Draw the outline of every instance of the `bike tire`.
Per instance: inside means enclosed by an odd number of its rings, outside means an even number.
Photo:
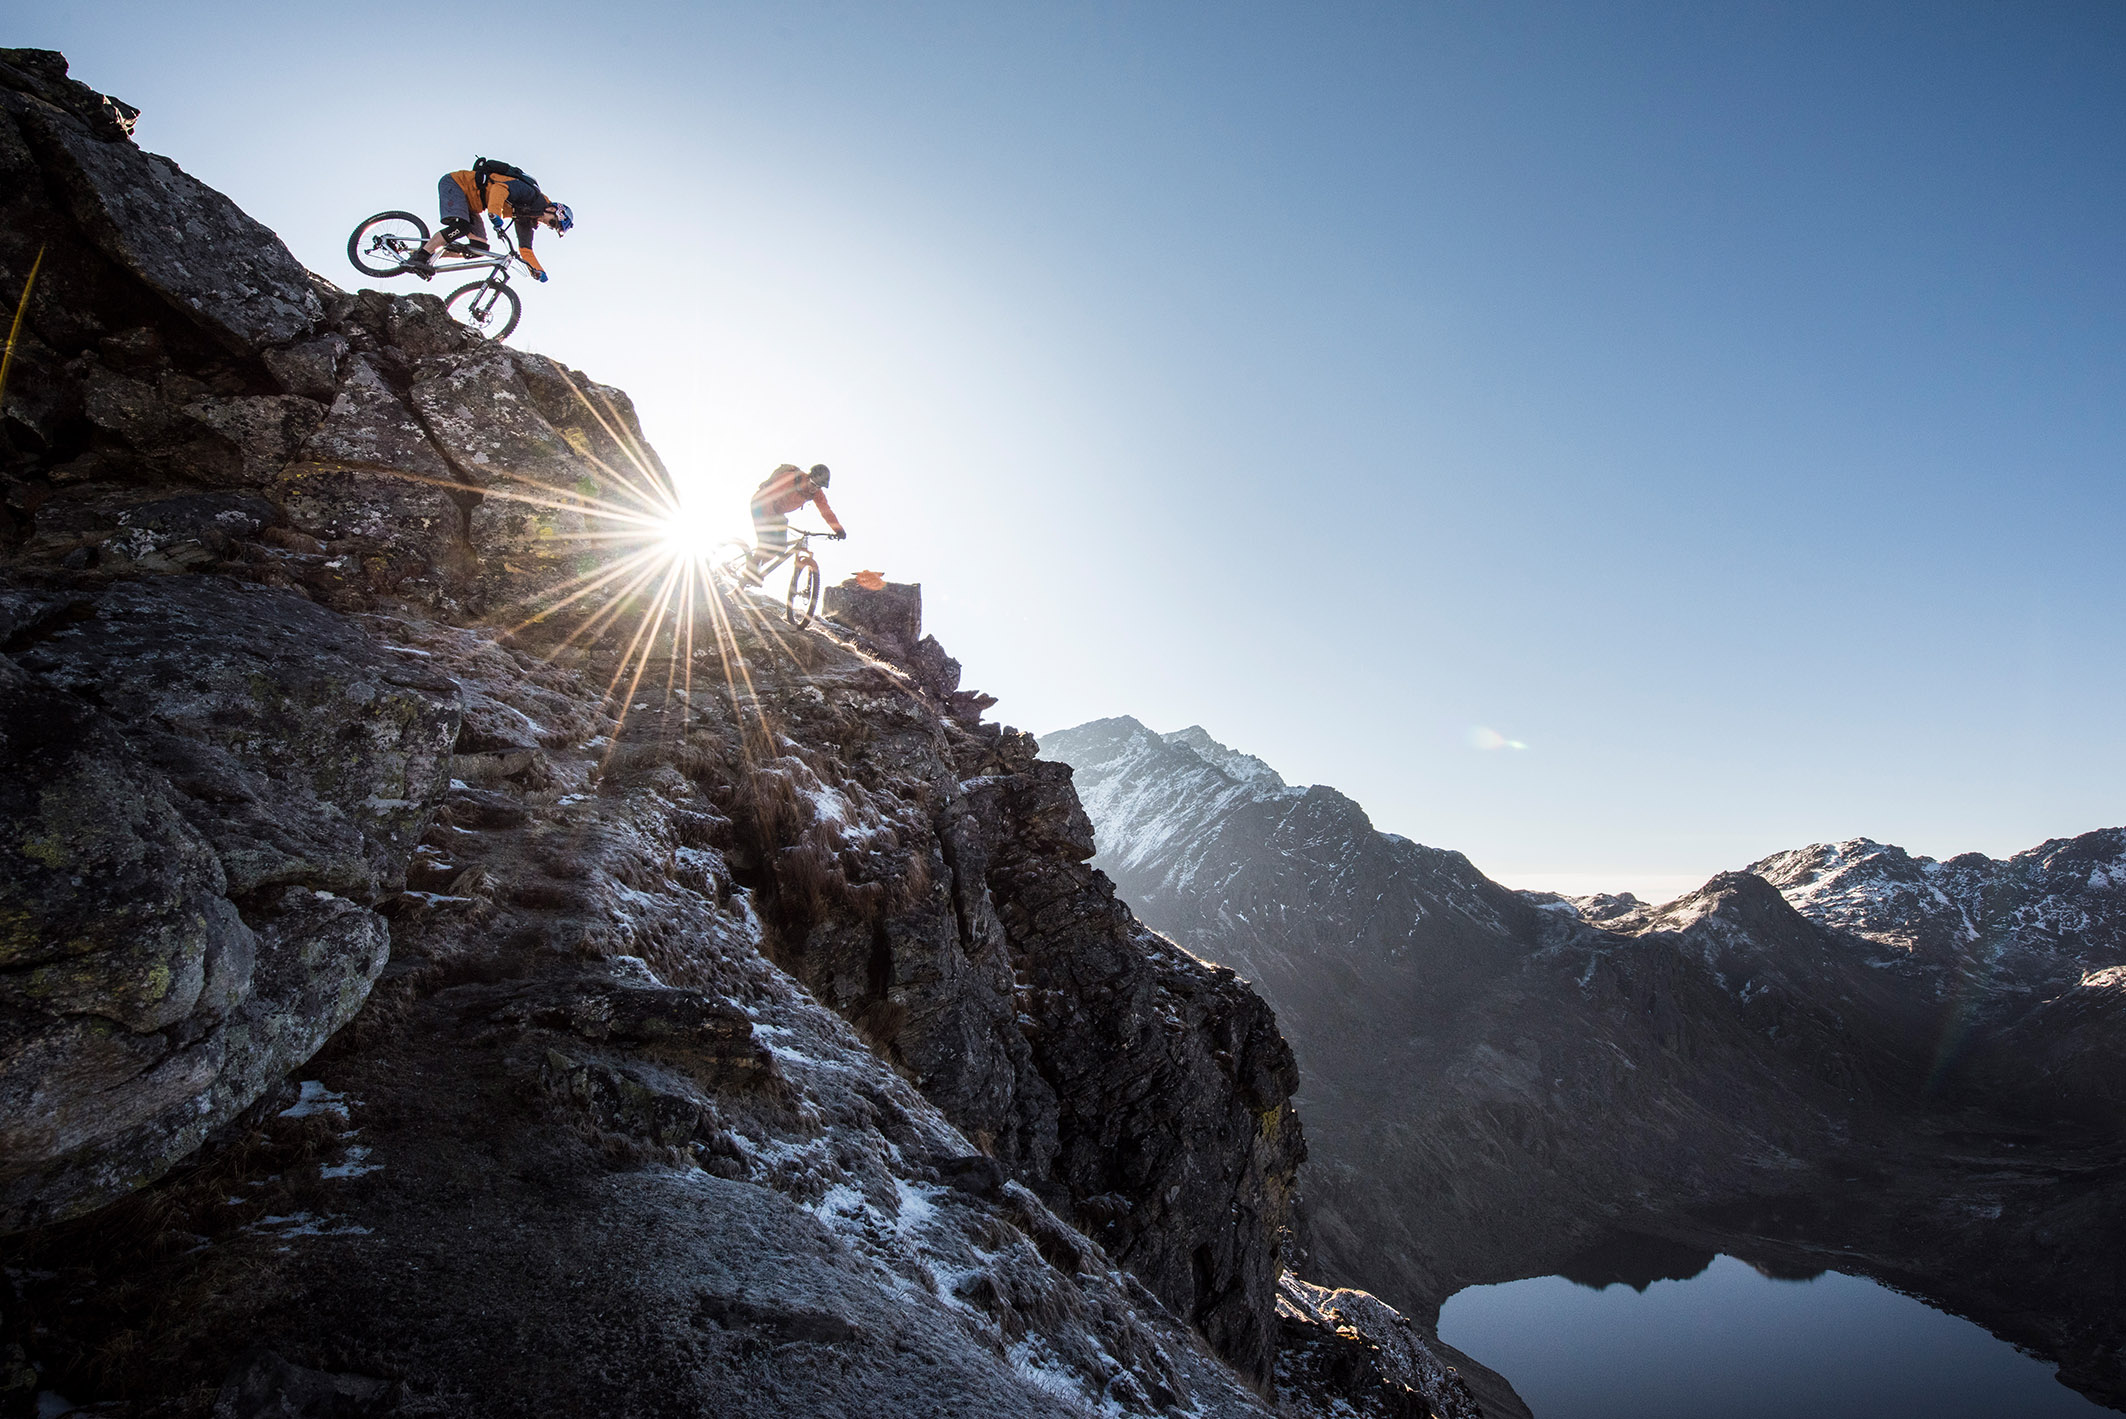
[[[374,215],[358,226],[350,236],[347,251],[350,262],[359,271],[371,277],[386,278],[406,273],[407,269],[402,260],[393,259],[388,265],[370,264],[363,259],[362,245],[369,238],[385,235],[396,236],[417,246],[426,241],[431,234],[425,222],[415,214],[402,211],[390,211]],[[414,230],[410,234],[395,229],[409,225]]]
[[[710,557],[709,567],[712,578],[721,584],[734,590],[743,587],[743,572],[750,568],[751,543],[734,540],[719,544]]]
[[[446,312],[461,325],[497,342],[505,339],[516,327],[521,317],[521,302],[515,291],[505,284],[495,288],[497,299],[488,309],[487,320],[483,323],[472,315],[478,293],[489,288],[489,282],[481,281],[468,284],[451,293],[445,302]],[[497,328],[492,328],[505,309],[508,315]]]
[[[820,577],[818,565],[808,556],[801,557],[793,570],[789,591],[786,600],[786,617],[790,624],[800,629],[806,627],[816,613],[820,596]]]

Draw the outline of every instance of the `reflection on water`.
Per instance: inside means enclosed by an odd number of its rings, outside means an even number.
[[[1808,1279],[1770,1277],[1735,1258],[1637,1237],[1581,1255],[1559,1275],[1471,1288],[1450,1297],[1439,1318],[1440,1338],[1507,1378],[1539,1419],[1852,1419],[2089,1418],[2112,1413],[2053,1380],[2053,1366],[2024,1355],[1977,1326],[1861,1278],[1826,1271]]]

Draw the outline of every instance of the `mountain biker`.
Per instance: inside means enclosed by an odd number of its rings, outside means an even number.
[[[755,559],[766,562],[787,546],[789,529],[788,514],[814,502],[831,529],[832,540],[843,540],[848,536],[824,495],[830,481],[830,469],[824,464],[813,465],[808,471],[791,464],[782,464],[753,492],[750,508],[756,532]]]
[[[531,248],[537,227],[543,224],[562,236],[574,226],[572,209],[541,192],[537,181],[510,164],[492,163],[482,158],[470,169],[446,173],[438,181],[441,228],[405,265],[425,281],[434,275],[433,256],[455,238],[480,255],[490,251],[478,215],[485,212],[498,235],[504,231],[504,220],[514,219],[520,257],[541,283],[549,278]]]

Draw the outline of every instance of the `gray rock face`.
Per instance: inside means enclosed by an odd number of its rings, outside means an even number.
[[[1267,1413],[1267,1407],[1147,1287],[1169,1291],[1202,1333],[1247,1357],[1250,1270],[1271,1268],[1291,1123],[1273,1034],[1266,1078],[1245,1034],[1268,1012],[1234,982],[1147,938],[1080,863],[1084,824],[1066,825],[1058,881],[1092,897],[1022,938],[1011,924],[1056,844],[1039,824],[1074,811],[1061,775],[1019,737],[958,729],[901,677],[815,631],[799,637],[741,616],[724,646],[752,671],[744,698],[657,699],[619,722],[596,707],[625,641],[541,661],[484,631],[378,612],[362,622],[368,638],[483,705],[480,744],[508,743],[509,714],[536,728],[531,762],[515,773],[446,789],[389,912],[392,964],[369,1007],[313,1066],[317,1079],[257,1112],[203,1167],[149,1192],[141,1204],[194,1241],[131,1273],[188,1320],[181,1332],[157,1329],[126,1386],[254,1403],[260,1386],[310,1390],[345,1375],[391,1381],[403,1412],[850,1413]],[[28,1276],[26,1349],[74,1385],[98,1382],[65,1359],[145,1322],[92,1278],[142,1223],[124,1206],[17,1244]],[[1113,993],[1032,1007],[1058,1038],[1034,1048],[1012,1009],[1016,953],[1053,951],[1057,969],[1100,970]],[[1119,1072],[1070,1062],[1120,1039],[1162,1060],[1139,1100],[1097,1101]],[[1120,1218],[1114,1252],[1070,1223],[1079,1192],[1096,1184]],[[985,1154],[952,1114],[993,1119],[1019,1149]],[[960,932],[960,905],[997,923],[990,960]],[[851,925],[887,962],[839,968]],[[997,972],[1002,1001],[943,977]],[[787,752],[762,761],[748,747],[764,721]],[[987,1048],[929,1051],[930,1032]],[[263,1346],[283,1361],[265,1367],[237,1352]],[[1199,1089],[1190,1111],[1158,1090]],[[1134,945],[1164,959],[1108,959]],[[952,866],[940,836],[958,821]]]
[[[834,625],[797,633],[745,597],[700,601],[661,620],[639,591],[576,599],[602,568],[595,532],[652,520],[669,484],[625,397],[543,357],[480,343],[425,297],[350,296],[296,269],[263,229],[126,138],[122,108],[68,81],[57,55],[0,55],[0,284],[16,290],[45,249],[0,442],[0,1222],[9,1269],[0,1309],[0,1412],[45,1387],[128,1414],[1265,1414],[1281,1322],[1275,1288],[1300,1142],[1291,1056],[1259,996],[1142,927],[1087,862],[1093,838],[1064,770],[993,724],[919,621],[891,648]]]
[[[93,596],[9,593],[22,648],[6,660],[5,868],[0,873],[0,918],[9,923],[0,956],[0,1138],[0,1226],[12,1229],[77,1214],[152,1179],[267,1090],[355,1014],[384,963],[389,934],[373,907],[397,891],[424,817],[440,796],[457,719],[453,685],[407,667],[339,620],[284,592],[186,577],[161,585],[118,581]]]
[[[2110,1403],[2126,1399],[2119,1277],[2091,1261],[2126,1224],[2126,1191],[2106,1182],[2126,1160],[2118,1130],[2126,949],[2126,832],[2109,829],[1996,862],[1973,855],[1938,864],[1864,841],[1780,854],[1665,905],[1505,891],[1458,856],[1375,832],[1355,804],[1326,788],[1295,789],[1196,730],[1161,736],[1123,718],[1045,736],[1043,753],[1071,763],[1109,871],[1146,920],[1192,951],[1236,967],[1273,1003],[1302,1067],[1312,1161],[1305,1178],[1305,1230],[1319,1275],[1373,1289],[1422,1320],[1460,1286],[1556,1271],[1618,1229],[1741,1253],[1792,1274],[1827,1265],[1866,1270],[2063,1362],[2062,1379]]]
[[[103,98],[70,81],[38,74],[37,51],[0,50],[0,65],[8,71],[0,85],[0,105],[40,158],[45,180],[60,195],[76,225],[106,257],[195,320],[218,342],[239,353],[295,341],[314,330],[324,313],[306,273],[274,235],[223,196],[186,175],[170,160],[143,152],[99,117],[113,111]]]
[[[728,807],[744,842],[760,842],[759,905],[772,957],[897,1063],[981,1149],[1087,1232],[1253,1380],[1267,1380],[1275,1347],[1273,1293],[1292,1177],[1305,1148],[1287,1102],[1297,1076],[1270,1012],[1228,972],[1204,966],[1144,929],[1084,861],[1093,851],[1090,827],[1060,766],[1038,761],[1030,737],[941,716],[923,685],[911,682],[905,708],[866,698],[857,713],[833,701],[792,701],[784,734],[811,749],[762,762]],[[920,643],[918,626],[895,644]]]
[[[1002,829],[984,852],[987,879],[1010,946],[1035,1064],[1058,1101],[1057,1156],[1050,1175],[1089,1231],[1251,1377],[1267,1378],[1277,1343],[1270,1324],[1292,1181],[1306,1150],[1289,1100],[1298,1084],[1297,1067],[1268,1007],[1229,970],[1208,966],[1139,925],[1102,875],[1083,865],[1093,846],[1088,823],[1059,766],[1037,762],[1030,737],[1014,734],[978,761],[977,815]]]

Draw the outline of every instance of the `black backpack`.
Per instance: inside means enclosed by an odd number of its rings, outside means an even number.
[[[534,191],[540,190],[537,180],[520,168],[508,163],[483,157],[475,157],[472,169],[477,186],[484,192],[490,179],[496,177],[516,180],[530,185]]]

